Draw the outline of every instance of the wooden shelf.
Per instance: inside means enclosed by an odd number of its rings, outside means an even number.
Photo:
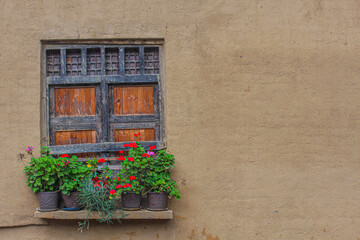
[[[160,211],[138,210],[140,211],[124,211],[124,216],[120,219],[173,219],[173,214],[172,210]],[[84,210],[78,211],[67,211],[57,210],[59,211],[45,212],[35,211],[34,216],[35,218],[50,219],[85,219],[87,213],[88,212]],[[88,219],[99,219],[99,217],[98,212],[91,212],[89,215]],[[117,215],[121,215],[119,210],[118,212],[117,210]]]

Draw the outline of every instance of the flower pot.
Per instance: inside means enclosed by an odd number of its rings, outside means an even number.
[[[158,211],[163,210],[167,210],[168,194],[169,193],[164,192],[158,193],[154,192],[150,192],[147,194],[147,198],[148,208],[150,210]]]
[[[140,209],[141,201],[141,195],[133,192],[131,192],[124,194],[123,192],[122,197],[122,206],[124,210],[138,210]]]
[[[52,211],[57,210],[58,206],[58,192],[39,192],[38,195],[39,204],[40,210],[45,211]]]
[[[64,201],[66,208],[78,208],[80,210],[81,207],[79,199],[79,192],[71,192],[70,195],[66,195],[62,193],[62,197],[64,200]]]

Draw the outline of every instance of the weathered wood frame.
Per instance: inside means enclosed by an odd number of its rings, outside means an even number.
[[[42,144],[47,144],[50,148],[53,154],[94,152],[103,153],[102,156],[108,156],[108,153],[121,150],[127,150],[123,147],[124,143],[114,142],[114,130],[120,128],[139,128],[154,127],[155,131],[155,141],[147,142],[143,142],[143,146],[154,145],[159,149],[167,147],[163,141],[164,137],[164,127],[162,93],[161,85],[162,65],[162,40],[153,40],[150,45],[145,45],[147,41],[141,41],[142,45],[132,44],[125,44],[121,45],[117,44],[83,44],[83,45],[59,42],[43,41],[42,56],[42,68],[43,84],[41,101],[43,110],[42,117],[42,139],[47,138]],[[112,86],[117,85],[145,85],[149,84],[154,86],[154,99],[155,115],[111,116],[112,100],[109,96]],[[80,117],[69,117],[55,118],[53,106],[54,92],[54,88],[59,87],[75,87],[77,86],[94,86],[96,90],[96,116]],[[97,129],[97,143],[93,144],[83,144],[63,145],[55,146],[53,137],[55,130],[75,130]],[[66,49],[81,49],[82,57],[82,63],[81,76],[66,76]],[[124,66],[124,49],[138,47],[140,56],[140,74],[136,75],[125,75]],[[144,47],[158,47],[160,60],[160,74],[145,74],[144,53]],[[88,48],[100,48],[102,63],[100,76],[87,76],[86,56]],[[46,51],[56,49],[60,50],[61,66],[61,75],[58,77],[46,76]],[[119,48],[119,75],[106,75],[105,68],[105,48]],[[101,112],[97,112],[99,108]]]

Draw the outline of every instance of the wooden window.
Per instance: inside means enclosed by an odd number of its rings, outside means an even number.
[[[44,76],[44,92],[46,96],[44,102],[44,135],[51,150],[55,154],[76,154],[81,157],[89,157],[93,156],[104,157],[115,156],[115,151],[126,150],[123,145],[131,141],[139,141],[144,142],[144,146],[155,145],[159,148],[163,148],[163,125],[161,96],[160,59],[161,46],[127,45],[51,45],[44,46],[44,65],[46,70]],[[135,137],[133,133],[140,133],[140,137]]]

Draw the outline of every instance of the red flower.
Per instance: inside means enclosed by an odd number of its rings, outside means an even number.
[[[128,159],[126,160],[133,162],[134,160],[134,158],[132,157],[128,157]]]
[[[125,157],[123,156],[119,156],[121,157],[117,158],[117,160],[122,161],[126,160],[125,159]]]
[[[144,152],[142,155],[143,158],[147,156],[146,155]]]
[[[124,187],[120,184],[116,186],[116,190],[117,189]]]
[[[137,134],[135,132],[134,136],[137,137]]]
[[[106,161],[104,160],[106,159],[102,158],[98,160],[98,163],[104,163]]]
[[[128,184],[128,187],[131,188],[133,186],[130,184]]]
[[[128,147],[128,144],[124,144],[124,147]]]
[[[61,158],[68,157],[70,156],[67,154],[63,154],[60,156]]]
[[[121,180],[119,176],[117,179],[117,181],[120,181]]]
[[[146,154],[146,157],[149,158],[151,156],[148,154]]]
[[[120,153],[121,154],[125,151],[121,150]]]
[[[142,134],[138,133],[138,137],[139,136]]]
[[[116,191],[114,190],[110,190],[109,194],[110,193],[112,195],[116,193]]]
[[[155,145],[151,146],[150,147],[150,151],[154,150],[156,147]]]
[[[134,176],[130,176],[130,179],[131,181],[136,179],[136,177]]]
[[[75,178],[74,181],[76,181]]]

